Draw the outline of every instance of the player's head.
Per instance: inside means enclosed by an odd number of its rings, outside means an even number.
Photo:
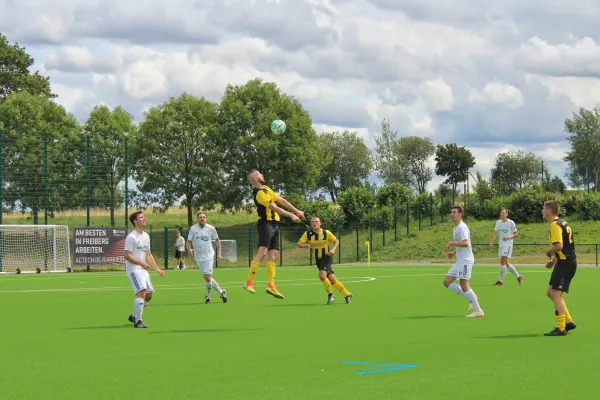
[[[134,225],[135,228],[142,228],[146,226],[146,219],[142,212],[143,211],[137,211],[133,213],[132,213],[129,218],[130,222]]]
[[[204,226],[207,222],[207,216],[205,212],[203,211],[201,211],[197,213],[197,215],[198,223],[202,226]]]
[[[256,169],[252,169],[248,174],[248,179],[251,184],[264,184],[264,175]]]
[[[506,208],[502,208],[500,211],[500,218],[504,220],[504,219],[508,218],[508,209]]]
[[[179,229],[176,231],[176,235],[177,237],[181,236],[181,233]]]
[[[544,203],[544,205],[542,211],[543,216],[546,221],[550,222],[559,215],[560,207],[556,200],[549,200]]]
[[[313,230],[314,231],[318,231],[321,227],[321,221],[319,217],[313,217],[311,220],[311,227]]]
[[[455,205],[457,206],[453,206],[451,210],[451,217],[452,221],[456,223],[461,221],[463,217],[464,211],[462,207]]]

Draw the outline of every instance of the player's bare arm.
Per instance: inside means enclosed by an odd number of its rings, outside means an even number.
[[[494,231],[490,240],[490,242],[489,247],[492,248],[495,241],[496,241],[497,235],[497,231]]]
[[[339,238],[338,240],[337,238],[332,247],[328,252],[328,254],[329,256],[333,256],[335,253],[339,245]]]
[[[297,243],[297,247],[300,248],[304,248],[308,249],[310,248],[310,244],[302,242],[303,241],[298,241]]]
[[[124,258],[131,263],[134,264],[141,266],[143,269],[148,270],[150,269],[150,265],[145,262],[138,259],[132,255],[130,251],[126,250],[124,252]]]
[[[469,240],[467,239],[460,241],[449,241],[446,245],[444,249],[445,253],[446,251],[447,253],[450,248],[451,247],[468,247],[469,245]]]
[[[513,233],[515,234],[505,236],[504,235],[503,240],[511,240],[517,237],[518,236],[518,232]]]
[[[286,217],[291,219],[294,222],[300,222],[300,218],[296,215],[283,209],[284,208],[279,207],[273,203],[270,203],[270,209],[274,211],[280,215],[286,216]]]
[[[158,267],[158,266],[152,254],[153,253],[148,252],[146,257],[149,262],[150,265],[160,276],[164,276],[164,271]]]
[[[187,249],[190,256],[190,257],[194,257],[194,250],[192,246],[192,243],[189,239],[187,242]]]
[[[292,211],[298,218],[303,219],[304,217],[304,212],[299,210],[283,197],[279,197],[277,201],[280,204],[287,209]]]
[[[562,250],[563,248],[563,244],[559,242],[555,243],[554,243],[546,249],[545,254],[549,257],[550,257],[557,252]]]
[[[217,259],[218,261],[222,261],[222,254],[221,247],[221,243],[219,238],[218,238],[214,241],[216,241],[217,255]]]

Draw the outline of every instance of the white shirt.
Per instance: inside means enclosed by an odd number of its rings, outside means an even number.
[[[470,233],[469,229],[465,223],[462,220],[459,224],[454,227],[453,232],[453,241],[458,242],[465,240],[468,240],[468,247],[456,247],[456,257],[457,263],[474,263],[474,256],[472,250],[472,245],[470,237]]]
[[[176,240],[176,250],[180,251],[184,251],[185,249],[185,239],[181,236],[179,236]]]
[[[140,234],[135,230],[127,235],[125,242],[124,250],[130,251],[132,256],[141,261],[146,262],[146,253],[150,251],[150,239],[149,235],[145,232]],[[144,269],[139,265],[133,264],[126,260],[126,270],[137,269]]]
[[[196,261],[207,261],[214,260],[215,256],[215,252],[211,241],[219,238],[216,230],[211,224],[205,224],[203,228],[198,224],[194,224],[190,229],[187,240],[192,242]]]
[[[506,236],[512,235],[517,232],[516,224],[509,218],[505,223],[501,219],[496,222],[495,231],[498,232],[499,240],[499,246],[503,247],[506,246],[513,246],[513,239],[507,240],[503,240],[503,237]]]

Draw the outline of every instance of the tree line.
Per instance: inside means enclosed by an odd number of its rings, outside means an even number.
[[[445,199],[454,204],[457,195],[477,209],[495,199],[508,197],[537,183],[535,190],[547,193],[565,193],[566,185],[559,176],[550,176],[543,159],[530,152],[511,151],[498,154],[489,177],[471,173],[477,162],[470,150],[456,143],[436,144],[427,137],[403,136],[392,128],[388,119],[383,120],[372,152],[356,131],[315,133],[309,113],[296,98],[282,92],[275,83],[254,79],[242,85],[228,85],[218,103],[185,92],[148,109],[139,123],[124,107],[95,106],[86,121],[81,123],[56,102],[57,96],[51,92],[49,78],[30,71],[34,61],[24,48],[0,34],[0,127],[2,131],[3,209],[8,210],[30,210],[35,215],[48,204],[52,211],[85,207],[90,185],[93,205],[110,210],[113,225],[114,211],[124,205],[124,180],[126,173],[136,182],[136,188],[128,193],[131,206],[144,207],[151,205],[160,212],[176,205],[187,207],[189,224],[193,223],[193,209],[218,207],[225,211],[247,206],[250,193],[245,174],[254,167],[261,170],[272,187],[283,194],[329,215],[332,222],[359,221],[407,207],[420,216],[435,213],[443,212]],[[600,114],[598,110],[581,109],[565,120],[565,129],[571,147],[564,157],[567,168],[566,178],[571,186],[597,190],[600,167]],[[283,119],[288,127],[284,135],[274,135],[269,124],[276,119]],[[429,193],[434,174],[445,178],[444,184]],[[460,184],[470,180],[474,183],[472,194],[460,193]],[[369,183],[368,178],[375,175],[386,183],[380,187]],[[41,160],[45,158],[48,169],[43,171]],[[39,191],[42,187],[48,188],[44,197]],[[127,136],[128,152],[123,147]]]

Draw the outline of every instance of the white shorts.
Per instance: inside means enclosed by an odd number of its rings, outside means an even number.
[[[213,260],[201,261],[196,260],[196,263],[198,268],[202,273],[204,275],[208,274],[212,275],[213,273],[213,265],[214,261]]]
[[[512,256],[512,246],[500,246],[499,249],[499,257],[505,256],[509,258]]]
[[[141,269],[131,269],[126,272],[130,282],[135,294],[142,290],[146,290],[147,293],[154,292],[149,273],[147,270]]]
[[[458,262],[452,266],[446,275],[455,277],[459,279],[470,280],[472,272],[473,264],[471,263],[458,263]]]

